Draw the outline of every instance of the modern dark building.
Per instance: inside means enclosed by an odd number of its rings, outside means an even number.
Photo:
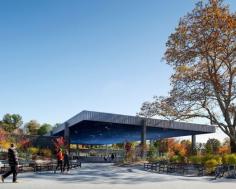
[[[156,119],[137,117],[139,116],[132,116],[98,112],[90,111],[83,111],[68,120],[53,130],[51,133],[52,136],[64,136],[69,144],[78,144],[99,145],[121,143],[129,141],[140,141],[144,143],[147,140],[156,140],[166,138],[185,136],[192,136],[193,144],[194,146],[195,142],[195,135],[204,134],[215,133],[215,127],[208,125],[188,123],[172,121]]]

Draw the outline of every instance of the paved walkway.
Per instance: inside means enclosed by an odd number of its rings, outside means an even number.
[[[135,189],[204,189],[211,189],[236,188],[236,179],[232,180],[228,179],[222,179],[214,180],[210,177],[188,177],[164,175],[160,174],[152,173],[147,172],[140,169],[132,168],[117,167],[110,164],[83,164],[81,169],[77,169],[73,170],[68,174],[59,174],[61,173],[54,174],[51,172],[33,173],[29,173],[19,174],[20,183],[11,183],[11,178],[7,178],[4,183],[0,183],[0,188],[3,189],[63,189],[73,188],[90,189]]]

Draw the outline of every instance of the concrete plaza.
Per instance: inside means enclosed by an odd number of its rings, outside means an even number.
[[[12,189],[16,188],[23,189],[65,189],[69,188],[98,189],[105,189],[109,188],[118,189],[146,189],[144,188],[153,189],[195,189],[211,189],[236,188],[236,179],[233,180],[229,179],[221,179],[215,180],[211,177],[185,177],[181,176],[165,175],[147,172],[142,170],[142,168],[126,167],[118,167],[111,164],[83,164],[81,168],[72,170],[69,174],[62,174],[58,173],[54,174],[52,172],[30,173],[25,173],[19,174],[19,179],[20,183],[11,183],[11,177],[7,178],[4,183],[0,183],[0,189]]]

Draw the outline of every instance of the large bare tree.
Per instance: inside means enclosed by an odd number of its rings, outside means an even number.
[[[204,4],[201,2],[197,3],[195,8],[189,13],[181,19],[173,34],[171,34],[166,44],[167,48],[164,58],[169,65],[175,70],[171,78],[171,89],[167,97],[154,97],[154,101],[143,103],[141,110],[140,115],[145,116],[162,116],[170,119],[183,120],[194,118],[205,118],[209,120],[211,124],[220,128],[230,139],[231,151],[236,153],[236,105],[235,105],[236,91],[236,14],[230,12],[229,7],[223,4],[223,0],[210,0]]]

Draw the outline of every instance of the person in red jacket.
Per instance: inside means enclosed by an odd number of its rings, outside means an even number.
[[[55,171],[54,169],[54,173],[56,173],[56,171],[60,166],[61,173],[63,173],[63,154],[61,149],[59,149],[56,156],[57,158],[57,165]]]

